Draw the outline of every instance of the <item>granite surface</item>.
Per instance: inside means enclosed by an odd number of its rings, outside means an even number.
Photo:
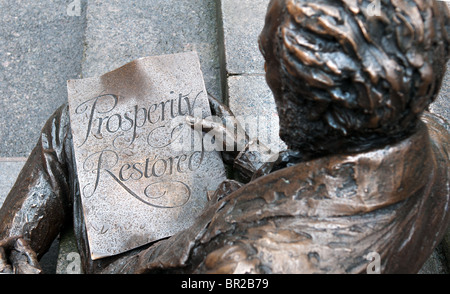
[[[42,127],[47,119],[59,105],[67,101],[66,79],[97,76],[140,57],[195,50],[199,53],[208,91],[223,101],[227,101],[237,114],[250,114],[260,110],[273,114],[274,104],[263,78],[263,60],[258,50],[257,39],[263,23],[265,11],[269,0],[157,0],[119,1],[81,0],[79,10],[69,14],[69,5],[78,1],[22,1],[0,0],[0,107],[3,111],[0,117],[0,160],[0,204],[11,187],[26,158],[36,142]],[[47,273],[76,271],[76,255],[72,254],[76,249],[70,238],[74,236],[69,232],[61,235],[61,249],[56,241],[43,261]],[[450,256],[450,233],[445,237],[420,273],[448,273]],[[447,73],[438,97],[429,110],[449,120],[449,102],[450,72]],[[60,260],[67,262],[56,270],[56,254],[60,250]]]
[[[2,112],[0,119],[0,157],[27,157],[36,143],[41,129],[49,116],[55,111],[58,106],[67,101],[66,80],[80,77],[84,42],[85,16],[85,1],[80,2],[81,11],[80,16],[68,16],[67,11],[67,3],[63,1],[53,1],[47,0],[30,2],[7,0],[0,0],[0,108]]]

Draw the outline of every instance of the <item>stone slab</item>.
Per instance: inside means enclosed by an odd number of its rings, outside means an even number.
[[[447,69],[446,74],[442,83],[442,86],[440,90],[439,94],[437,98],[430,106],[430,112],[434,113],[438,115],[447,120],[447,122],[450,122],[450,98],[449,100],[450,94],[450,62],[448,62],[447,65]]]
[[[10,190],[14,184],[18,175],[23,167],[26,160],[25,158],[21,159],[0,158],[0,207],[1,207],[8,194]]]
[[[101,75],[140,57],[151,56],[191,51],[195,51],[199,53],[207,90],[216,97],[221,97],[221,93],[218,38],[217,34],[216,7],[215,1],[205,0],[142,0],[132,1],[122,0],[106,1],[94,0],[88,2],[85,59],[83,63],[83,78],[92,77]]]
[[[259,50],[258,39],[260,33],[264,25],[265,17],[268,5],[271,0],[244,0],[240,1],[230,0],[220,0],[222,16],[223,29],[225,53],[226,70],[229,75],[240,74],[264,74],[264,60]]]
[[[201,132],[195,133],[186,122],[187,115],[203,118],[211,115],[209,104],[197,54],[190,52],[138,59],[100,77],[68,81],[70,115],[80,191],[92,260],[118,254],[172,235],[191,226],[206,204],[208,191],[214,191],[225,178],[225,170],[219,151],[202,146]]]
[[[49,116],[55,111],[58,106],[67,101],[66,80],[80,77],[85,21],[84,1],[80,1],[81,9],[80,16],[67,16],[67,7],[70,1],[52,1],[48,0],[27,2],[8,0],[1,0],[0,5],[0,108],[2,112],[0,119],[0,157],[27,157],[36,143],[41,129]]]
[[[433,252],[429,259],[427,260],[418,274],[449,274],[449,270],[444,252],[443,253],[444,245],[442,242]]]

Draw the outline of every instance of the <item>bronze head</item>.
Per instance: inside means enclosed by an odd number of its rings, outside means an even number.
[[[331,153],[360,151],[396,141],[406,136],[414,129],[419,116],[436,97],[444,75],[449,54],[449,38],[447,31],[449,24],[447,7],[430,0],[417,1],[407,0],[272,0],[269,5],[265,26],[260,36],[260,47],[266,61],[266,79],[274,94],[280,118],[280,136],[290,148],[317,155]],[[375,1],[379,1],[380,10],[375,15],[369,8]]]

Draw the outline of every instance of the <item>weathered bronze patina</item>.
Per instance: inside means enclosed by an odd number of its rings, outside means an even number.
[[[209,104],[197,54],[192,52],[150,57],[138,59],[100,77],[68,81],[70,118],[81,200],[89,241],[89,249],[93,260],[118,254],[170,236],[190,226],[202,211],[208,201],[204,191],[214,191],[221,182],[226,179],[224,166],[219,151],[204,149],[202,143],[201,132],[194,132],[185,122],[185,116],[198,114],[200,119],[211,115]]]
[[[37,268],[35,252],[40,257],[50,245],[66,220],[73,220],[85,272],[114,273],[365,273],[369,262],[366,258],[374,252],[381,256],[381,273],[416,273],[441,239],[449,221],[449,139],[447,122],[424,111],[437,95],[445,72],[445,64],[449,58],[448,9],[434,1],[380,0],[380,15],[368,12],[369,0],[312,1],[300,0],[272,0],[269,5],[265,26],[260,38],[261,50],[266,59],[267,81],[274,94],[280,118],[280,135],[289,147],[275,162],[263,163],[260,156],[243,151],[236,157],[235,166],[249,182],[245,184],[231,180],[224,182],[212,197],[203,213],[191,227],[169,238],[114,257],[93,261],[88,256],[85,225],[81,214],[79,189],[73,167],[72,141],[66,106],[61,107],[44,127],[41,138],[0,212],[0,238],[23,236],[23,239],[8,239],[0,242],[0,271],[19,271],[24,267],[24,257],[28,258],[26,269]],[[213,100],[212,109],[229,120],[227,109]],[[235,157],[235,153],[224,153],[226,158]],[[198,122],[208,128],[210,123]],[[218,133],[228,130],[217,128]]]

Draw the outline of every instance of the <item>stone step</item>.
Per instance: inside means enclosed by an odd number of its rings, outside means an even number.
[[[0,158],[0,207],[1,207],[7,195],[14,184],[19,173],[23,167],[26,160],[26,158]]]

